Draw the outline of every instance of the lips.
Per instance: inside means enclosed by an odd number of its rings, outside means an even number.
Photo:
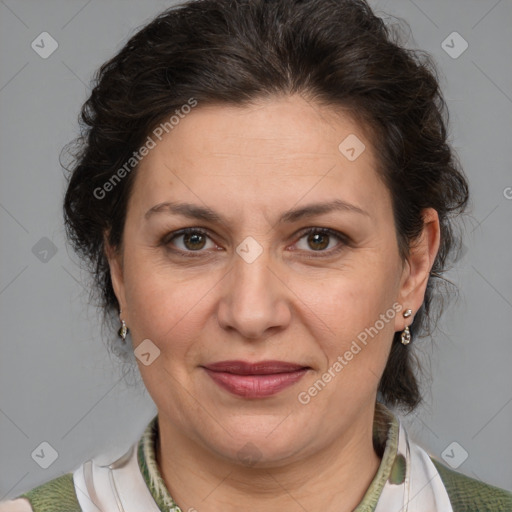
[[[241,361],[224,361],[206,365],[205,367],[213,371],[242,375],[263,375],[287,373],[299,370],[305,368],[304,366],[292,363],[279,361],[264,361],[252,363]]]
[[[264,361],[252,363],[238,360],[236,361],[223,361],[203,366],[207,374],[217,385],[233,394],[246,398],[262,398],[271,396],[298,382],[310,368],[299,364],[280,361]]]

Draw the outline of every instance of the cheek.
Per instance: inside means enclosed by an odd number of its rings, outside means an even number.
[[[334,384],[329,386],[329,390],[320,397],[317,406],[328,405],[330,400],[356,404],[373,395],[377,388],[388,357],[394,332],[394,320],[400,307],[396,302],[398,287],[398,275],[390,271],[390,265],[386,265],[383,258],[369,258],[368,264],[355,267],[331,280],[328,286],[318,288],[311,300],[316,303],[315,312],[322,321],[315,320],[318,330],[314,335],[324,355],[324,365],[321,369],[319,377],[327,379]],[[329,327],[328,335],[322,335],[321,331],[323,324]]]
[[[205,274],[200,278],[185,274],[179,271],[174,271],[159,262],[155,262],[155,257],[142,252],[138,255],[134,254],[125,260],[125,279],[126,299],[130,309],[130,316],[132,336],[136,344],[147,337],[160,347],[169,339],[173,340],[173,349],[180,350],[180,340],[193,338],[201,327],[201,319],[204,315],[204,310],[208,293],[215,286],[215,281],[211,275]]]
[[[307,300],[318,317],[317,323],[323,323],[332,338],[346,342],[356,338],[359,334],[372,326],[387,313],[385,324],[378,322],[379,331],[392,332],[394,328],[393,318],[396,313],[393,307],[397,297],[399,277],[390,269],[390,265],[386,265],[376,258],[372,258],[367,264],[342,269],[337,275],[333,274],[322,285],[313,287],[304,282],[301,287],[303,298],[305,290],[309,290],[309,296]]]
[[[315,320],[317,328],[313,335],[323,357],[322,364],[309,386],[300,389],[309,397],[314,397],[314,406],[320,410],[329,409],[333,424],[337,424],[339,411],[331,408],[333,404],[340,404],[348,410],[359,407],[373,399],[386,364],[394,333],[394,319],[397,313],[394,298],[387,290],[378,287],[375,281],[364,284],[360,281],[353,283],[346,279],[331,295],[331,300],[318,305],[318,316],[322,317],[322,322]],[[322,324],[329,325],[328,335],[325,334]]]

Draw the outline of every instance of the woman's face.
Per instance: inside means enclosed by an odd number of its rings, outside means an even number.
[[[378,158],[358,123],[294,96],[263,101],[252,107],[198,106],[156,144],[140,164],[128,206],[121,259],[110,258],[114,287],[132,337],[142,377],[166,429],[229,461],[258,459],[273,465],[320,450],[339,437],[347,439],[362,426],[371,437],[371,420],[378,386],[395,333],[413,320],[402,318],[404,309],[419,309],[436,246],[436,219],[430,223],[430,239],[408,263],[399,258],[390,194],[376,172]],[[185,228],[192,229],[188,234],[178,233]]]

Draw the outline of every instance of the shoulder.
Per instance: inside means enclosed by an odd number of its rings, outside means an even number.
[[[0,503],[0,512],[81,512],[81,508],[78,501],[75,490],[72,473],[68,473],[60,477],[56,478],[25,493],[14,500]]]
[[[454,471],[438,461],[431,457],[431,459],[439,473],[449,496],[454,512],[508,512],[512,511],[512,493],[503,489],[498,488]]]

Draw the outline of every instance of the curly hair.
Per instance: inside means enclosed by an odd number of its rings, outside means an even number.
[[[114,57],[102,65],[96,75],[92,92],[81,111],[82,136],[77,139],[78,151],[74,156],[63,206],[67,236],[77,253],[88,263],[106,316],[119,308],[112,284],[103,238],[108,232],[108,243],[118,251],[121,247],[127,204],[137,167],[123,174],[123,178],[105,194],[97,193],[131,159],[155,126],[194,99],[201,105],[213,104],[242,106],[273,96],[299,94],[317,104],[347,110],[373,134],[371,140],[379,158],[379,172],[391,194],[400,256],[403,260],[423,229],[422,210],[431,206],[438,212],[441,230],[441,245],[433,266],[422,307],[415,316],[411,331],[415,337],[429,334],[440,312],[433,306],[443,297],[437,291],[440,279],[454,257],[459,239],[454,228],[455,217],[464,211],[468,200],[468,185],[447,137],[448,116],[435,66],[430,56],[422,51],[405,49],[396,26],[389,26],[362,0],[194,0],[166,10],[137,32]],[[387,405],[413,410],[422,399],[417,375],[418,363],[412,350],[399,342],[399,333],[395,333],[389,358],[379,385],[380,396]]]

